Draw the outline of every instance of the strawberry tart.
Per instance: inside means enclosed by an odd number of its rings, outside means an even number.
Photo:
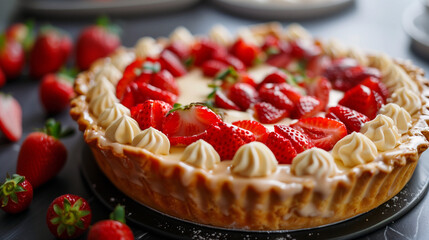
[[[291,25],[284,29],[278,22],[241,28],[234,38],[224,26],[214,26],[207,36],[194,36],[185,28],[179,27],[167,38],[154,39],[150,37],[141,38],[133,49],[121,48],[108,58],[99,60],[77,77],[75,84],[76,97],[72,101],[71,117],[76,121],[100,168],[113,184],[128,196],[145,205],[175,217],[199,223],[226,228],[260,230],[299,229],[320,226],[347,219],[375,208],[397,194],[411,178],[420,156],[428,147],[428,82],[424,79],[422,70],[407,62],[395,60],[385,54],[364,52],[356,48],[344,46],[333,40],[327,41],[315,38],[299,25]]]

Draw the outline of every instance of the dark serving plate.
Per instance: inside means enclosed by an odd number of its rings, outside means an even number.
[[[100,170],[88,146],[84,146],[82,153],[81,171],[90,188],[103,204],[112,209],[119,203],[125,206],[127,213],[127,220],[132,222],[138,226],[143,231],[149,231],[144,235],[144,239],[156,239],[157,235],[178,239],[290,239],[347,239],[356,238],[362,236],[382,227],[399,218],[412,209],[426,194],[428,188],[429,178],[429,161],[420,161],[411,179],[403,189],[398,194],[388,201],[375,209],[368,212],[347,220],[319,227],[309,229],[291,230],[267,231],[258,231],[238,230],[222,228],[199,224],[184,220],[164,214],[158,211],[147,207],[129,198],[115,187]],[[150,237],[155,232],[154,238]]]

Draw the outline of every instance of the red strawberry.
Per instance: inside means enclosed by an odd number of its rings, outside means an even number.
[[[279,84],[274,84],[274,86],[273,87],[277,89],[284,94],[295,104],[297,104],[301,98],[302,96],[300,92],[297,89],[286,83],[281,83]],[[266,85],[265,87],[269,88],[267,87],[270,87]]]
[[[56,237],[60,239],[71,239],[76,238],[84,233],[89,226],[91,221],[92,215],[89,203],[86,200],[79,196],[70,194],[66,194],[61,196],[60,196],[53,200],[48,209],[46,217],[46,222],[51,233]]]
[[[278,88],[270,89],[263,87],[259,90],[259,97],[262,101],[270,103],[270,104],[279,109],[283,109],[287,111],[287,115],[288,117],[290,113],[294,108],[294,104],[286,95],[281,92]]]
[[[241,121],[236,121],[232,123],[234,125],[240,128],[245,129],[253,133],[256,138],[257,141],[264,142],[267,138],[269,132],[267,128],[259,122],[251,120],[239,120]]]
[[[224,47],[217,44],[207,39],[201,39],[200,41],[196,42],[192,48],[191,53],[191,55],[193,59],[193,64],[196,66],[200,66],[206,61],[213,58],[216,54],[218,57],[227,55],[227,51]]]
[[[253,87],[255,89],[257,85],[251,76],[244,72],[237,72],[233,67],[229,67],[225,70],[220,72],[216,75],[216,79],[222,80],[221,88],[224,90],[229,91],[230,88],[237,83],[245,83]]]
[[[242,61],[236,57],[228,54],[227,55],[219,54],[215,54],[213,60],[217,60],[222,62],[232,67],[236,70],[241,72],[246,70],[246,67]]]
[[[21,44],[26,52],[27,52],[31,49],[34,42],[34,38],[33,31],[34,25],[32,21],[29,21],[24,24],[25,23],[16,23],[8,27],[5,32],[6,36],[6,38],[15,40]]]
[[[258,84],[257,89],[259,89],[264,85],[267,83],[285,83],[288,76],[282,71],[278,70],[266,76],[263,80],[263,81]]]
[[[179,77],[185,75],[187,72],[184,65],[182,63],[180,59],[172,52],[166,49],[160,54],[160,61],[163,68],[164,69],[168,70],[174,77]]]
[[[20,140],[22,133],[22,110],[20,105],[17,100],[10,95],[7,95],[0,93],[0,130],[9,140],[14,142]]]
[[[58,71],[66,62],[71,53],[72,49],[72,42],[70,36],[58,29],[51,27],[45,27],[40,31],[38,36],[31,51],[29,61],[29,65],[30,75],[35,78],[39,78],[49,73],[53,73]]]
[[[281,52],[281,53],[269,56],[267,60],[266,61],[267,64],[280,68],[287,68],[288,66],[292,61],[292,57],[289,53],[285,52]]]
[[[149,76],[150,79],[149,82],[152,86],[157,87],[162,90],[167,91],[176,95],[179,95],[179,88],[174,77],[173,76],[169,71],[165,70],[162,70]],[[136,80],[138,81],[141,79],[139,78]],[[144,73],[140,75],[141,77]]]
[[[131,230],[125,223],[125,212],[123,206],[118,205],[115,209],[110,215],[110,220],[103,220],[98,222],[91,227],[88,236],[88,240],[134,240],[133,234]]]
[[[222,91],[217,88],[216,87],[213,91],[207,98],[210,99],[214,98],[214,103],[216,107],[221,108],[235,110],[239,111],[240,109],[236,104],[226,97],[226,96]]]
[[[5,86],[6,81],[6,77],[4,73],[4,72],[0,66],[0,89],[4,84]]]
[[[89,68],[92,63],[96,60],[100,58],[108,56],[120,46],[120,39],[117,33],[117,27],[109,25],[109,20],[106,18],[101,18],[97,20],[97,24],[86,28],[81,32],[78,38],[76,46],[76,63],[77,67],[81,70],[85,70]]]
[[[25,63],[25,56],[23,48],[20,43],[12,39],[6,39],[3,35],[0,38],[0,66],[4,72],[7,78],[14,78],[18,77],[21,73]]]
[[[315,78],[319,76],[322,76],[326,69],[327,68],[331,65],[331,61],[329,57],[325,55],[321,55],[312,58],[307,62],[305,71],[306,75],[310,78]]]
[[[291,142],[286,138],[275,132],[270,132],[265,143],[269,149],[273,152],[276,157],[277,161],[281,164],[291,164],[293,159],[297,154],[297,153]]]
[[[332,88],[331,84],[327,78],[323,77],[317,77],[312,79],[308,79],[305,83],[305,87],[308,95],[314,97],[319,100],[321,105],[322,105],[322,109],[325,109],[329,102],[330,96],[330,92]]]
[[[175,104],[174,108],[170,112],[165,118],[163,122],[162,128],[162,132],[168,136],[171,141],[175,142],[175,137],[191,137],[195,135],[198,135],[206,131],[210,125],[215,124],[222,121],[219,115],[214,112],[209,108],[203,104],[197,103],[193,103],[186,106],[183,106],[179,104]]]
[[[260,122],[266,124],[270,124],[275,123],[281,120],[287,116],[287,111],[282,109],[278,109],[269,103],[264,102],[260,102],[254,105],[254,112],[255,110],[254,117]]]
[[[292,115],[292,117],[298,119],[302,118],[306,118],[314,116],[323,110],[323,106],[320,101],[313,97],[309,96],[304,96],[299,99],[299,100],[295,106],[295,109]]]
[[[321,148],[328,151],[332,149],[335,144],[342,138],[347,135],[347,130],[345,125],[341,122],[332,119],[320,117],[315,117],[311,118],[301,119],[290,126],[306,134],[312,141],[316,147]]]
[[[356,131],[354,132],[359,132],[364,123],[365,123],[371,120],[368,117],[363,114],[349,108],[340,105],[333,107],[329,108],[326,114],[326,117],[329,118],[337,120],[343,122],[347,128],[349,134],[350,133]]]
[[[297,40],[290,43],[291,51],[291,55],[295,58],[300,59],[304,59],[308,60],[313,58],[321,54],[321,50],[319,46],[315,45],[313,41],[303,40]]]
[[[382,99],[378,93],[363,85],[358,85],[353,88],[349,90],[345,93],[343,98],[339,102],[339,104],[347,107],[357,111],[365,115],[370,119],[374,119],[378,111],[381,107],[383,103]]]
[[[253,66],[259,57],[260,49],[256,46],[250,43],[246,42],[241,38],[240,38],[232,45],[230,50],[232,54],[242,61],[246,66]]]
[[[221,160],[231,160],[235,154],[238,148],[252,140],[252,134],[251,132],[223,122],[219,122],[219,123],[211,125],[207,130],[207,134],[204,139],[206,141],[213,146],[220,156]],[[253,141],[255,138],[253,135]]]
[[[246,83],[235,83],[229,90],[228,98],[232,101],[244,111],[248,109],[251,105],[257,102],[258,102],[258,93],[255,88],[254,88],[250,85]]]
[[[360,84],[366,86],[372,90],[378,93],[383,99],[383,104],[385,104],[387,99],[390,95],[390,94],[386,86],[381,81],[376,78],[372,77],[368,77],[364,79]]]
[[[18,156],[17,169],[17,173],[26,177],[29,182],[36,188],[46,182],[58,174],[58,173],[63,167],[67,158],[67,151],[62,142],[58,138],[65,137],[73,133],[72,128],[64,131],[61,130],[61,124],[52,119],[47,120],[45,128],[42,129],[42,132],[34,132],[28,135],[22,145]]]
[[[218,60],[209,60],[205,62],[204,62],[201,68],[202,68],[203,74],[206,76],[210,77],[214,77],[221,72],[226,70],[228,67],[229,66],[225,63]]]
[[[161,100],[166,102],[172,105],[177,101],[177,95],[143,82],[131,82],[128,86],[121,101],[122,104],[127,107],[130,108],[134,106],[147,100]]]
[[[282,43],[277,36],[269,35],[265,38],[264,43],[261,48],[268,56],[274,55],[280,53],[282,50],[282,46],[281,48]]]
[[[300,131],[288,126],[284,125],[275,125],[274,128],[276,133],[280,134],[282,136],[290,141],[297,152],[298,153],[300,153],[304,151],[313,147],[314,147],[314,144],[310,138],[306,135]]]
[[[185,44],[179,41],[174,41],[176,42],[173,42],[165,48],[175,54],[182,62],[189,58],[190,52],[190,51],[189,47]]]
[[[44,76],[39,86],[39,97],[43,107],[49,113],[57,113],[62,111],[69,106],[69,101],[74,95],[73,82],[73,78],[72,78],[66,74],[61,73],[57,74],[49,74]]]
[[[33,197],[33,189],[30,183],[26,180],[24,176],[21,176],[17,174],[14,174],[11,179],[8,174],[5,181],[0,187],[0,208],[7,213],[17,213],[22,211],[28,208],[28,207],[32,201]]]
[[[161,131],[162,129],[162,123],[167,113],[172,109],[171,105],[163,101],[157,100],[148,100],[143,103],[137,105],[131,108],[131,117],[139,123],[140,129],[144,130],[145,129],[151,127]]]

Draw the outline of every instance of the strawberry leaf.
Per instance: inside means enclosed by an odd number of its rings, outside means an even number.
[[[61,221],[60,217],[54,217],[56,218],[53,218],[49,221],[54,225],[58,225]]]
[[[64,224],[60,224],[57,228],[57,235],[59,236],[63,234],[63,233],[66,229],[65,225]]]
[[[67,235],[69,236],[73,236],[76,230],[77,229],[73,226],[68,225],[67,227],[66,225]]]
[[[53,209],[55,213],[59,216],[61,216],[63,212],[61,208],[56,204],[54,204]]]
[[[84,224],[82,220],[78,220],[75,225],[77,227],[81,229],[84,229]]]
[[[71,204],[69,200],[66,198],[64,198],[63,202],[64,212],[69,212],[71,208]]]

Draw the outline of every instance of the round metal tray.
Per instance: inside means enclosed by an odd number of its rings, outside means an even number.
[[[350,239],[365,235],[401,217],[415,206],[426,194],[429,181],[427,177],[429,174],[429,161],[420,161],[411,179],[401,192],[385,203],[373,210],[350,219],[332,224],[309,229],[269,231],[251,231],[220,228],[191,222],[176,218],[147,207],[131,199],[117,189],[105,176],[98,167],[89,147],[85,145],[82,154],[81,171],[90,188],[103,204],[112,209],[119,203],[125,206],[127,213],[127,220],[136,224],[140,227],[142,231],[150,231],[145,235],[145,239],[151,238],[151,232],[166,237],[185,239],[309,239]]]

